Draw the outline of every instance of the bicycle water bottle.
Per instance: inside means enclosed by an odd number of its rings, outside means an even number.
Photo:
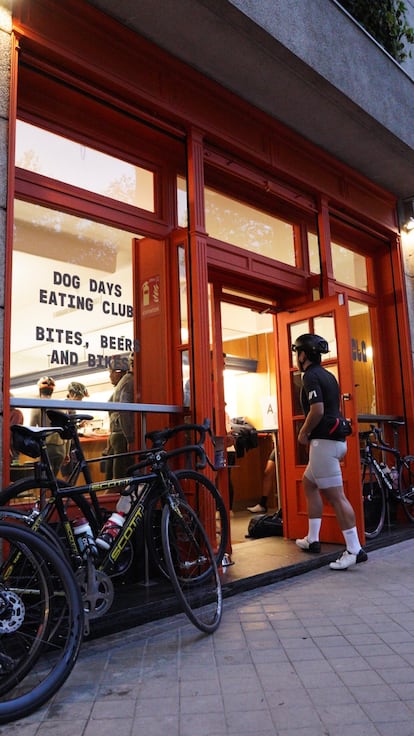
[[[395,466],[393,466],[390,471],[390,476],[392,484],[393,489],[397,491],[399,484],[399,475],[397,470]]]
[[[73,523],[73,528],[80,552],[84,557],[86,551],[89,550],[93,555],[97,555],[98,551],[95,542],[90,525],[84,517],[76,519]]]
[[[110,549],[119,533],[125,521],[125,517],[124,514],[117,512],[113,512],[109,518],[105,523],[96,540],[97,545],[104,550]]]

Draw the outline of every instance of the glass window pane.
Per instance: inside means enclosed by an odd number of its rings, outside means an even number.
[[[132,242],[135,235],[111,227],[44,207],[17,200],[15,204],[11,331],[11,385],[14,395],[37,398],[37,379],[44,375],[63,380],[55,392],[55,398],[65,397],[69,380],[79,380],[87,385],[91,400],[99,400],[100,392],[105,391],[105,401],[109,395],[108,360],[115,355],[127,357],[135,348],[133,336]]]
[[[296,265],[294,242],[294,231],[292,225],[255,208],[210,189],[205,188],[205,205],[206,227],[208,233],[211,237],[284,263],[292,266]]]
[[[16,166],[57,180],[149,211],[154,213],[154,172],[121,160],[66,138],[21,121],[17,121],[16,132]]]
[[[311,331],[324,338],[328,342],[329,348],[329,353],[321,356],[322,357],[322,361],[331,360],[337,357],[337,347],[335,331],[335,321],[333,315],[326,315],[314,318],[314,329]]]
[[[374,356],[370,317],[368,306],[354,301],[349,301],[352,355],[355,383],[355,393],[357,400],[357,408],[358,414],[377,414],[377,408],[375,377]]]
[[[318,236],[314,233],[308,231],[308,245],[309,259],[310,269],[311,273],[320,274],[320,266],[319,247]]]
[[[186,181],[183,177],[179,176],[177,179],[177,202],[178,222],[178,226],[185,228],[188,226],[188,215],[187,192],[187,185]]]
[[[179,284],[180,323],[181,343],[188,343],[189,336],[188,325],[187,289],[186,263],[185,262],[185,252],[184,247],[180,246],[178,249]]]
[[[362,290],[367,291],[368,287],[367,282],[367,266],[365,257],[350,250],[339,244],[332,242],[331,247],[334,277],[339,282]]]

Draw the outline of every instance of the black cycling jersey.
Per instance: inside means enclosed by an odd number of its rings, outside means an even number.
[[[333,374],[318,364],[311,364],[305,371],[302,378],[301,404],[305,417],[309,412],[311,405],[317,403],[324,403],[324,415],[318,425],[311,433],[309,439],[333,439],[329,434],[329,428],[327,424],[327,417],[334,418],[340,417],[340,394],[338,382]]]

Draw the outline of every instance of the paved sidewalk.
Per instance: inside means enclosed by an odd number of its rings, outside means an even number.
[[[369,561],[345,572],[332,572],[326,566],[302,575],[226,599],[221,627],[213,636],[204,636],[180,615],[85,643],[71,677],[49,705],[28,718],[0,728],[1,736],[120,736],[387,736],[414,736],[414,540],[370,552]]]

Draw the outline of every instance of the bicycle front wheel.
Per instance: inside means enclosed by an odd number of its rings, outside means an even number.
[[[6,723],[26,716],[45,703],[62,685],[70,673],[76,661],[83,636],[83,607],[79,589],[69,565],[57,550],[37,534],[21,526],[2,522],[0,526],[0,536],[2,551],[0,571],[0,723]],[[58,634],[55,625],[56,618],[59,622]]]
[[[164,506],[162,514],[161,529],[164,557],[172,585],[185,613],[195,626],[205,633],[213,633],[219,625],[222,614],[222,588],[215,557],[205,530],[191,506],[180,497],[171,497],[172,501]]]
[[[407,456],[402,459],[402,463],[399,474],[399,499],[401,502],[406,515],[410,522],[414,522],[414,456]]]
[[[217,488],[210,480],[200,473],[191,469],[180,469],[175,471],[175,475],[178,480],[185,497],[188,502],[194,509],[198,518],[202,520],[207,519],[213,515],[215,516],[215,523],[216,543],[214,547],[217,565],[220,566],[227,547],[228,539],[228,516],[223,499]]]
[[[362,462],[361,469],[362,475],[363,506],[365,529],[365,534],[367,538],[373,538],[379,535],[384,525],[386,509],[386,502],[384,490],[381,480],[374,466],[367,462]]]

